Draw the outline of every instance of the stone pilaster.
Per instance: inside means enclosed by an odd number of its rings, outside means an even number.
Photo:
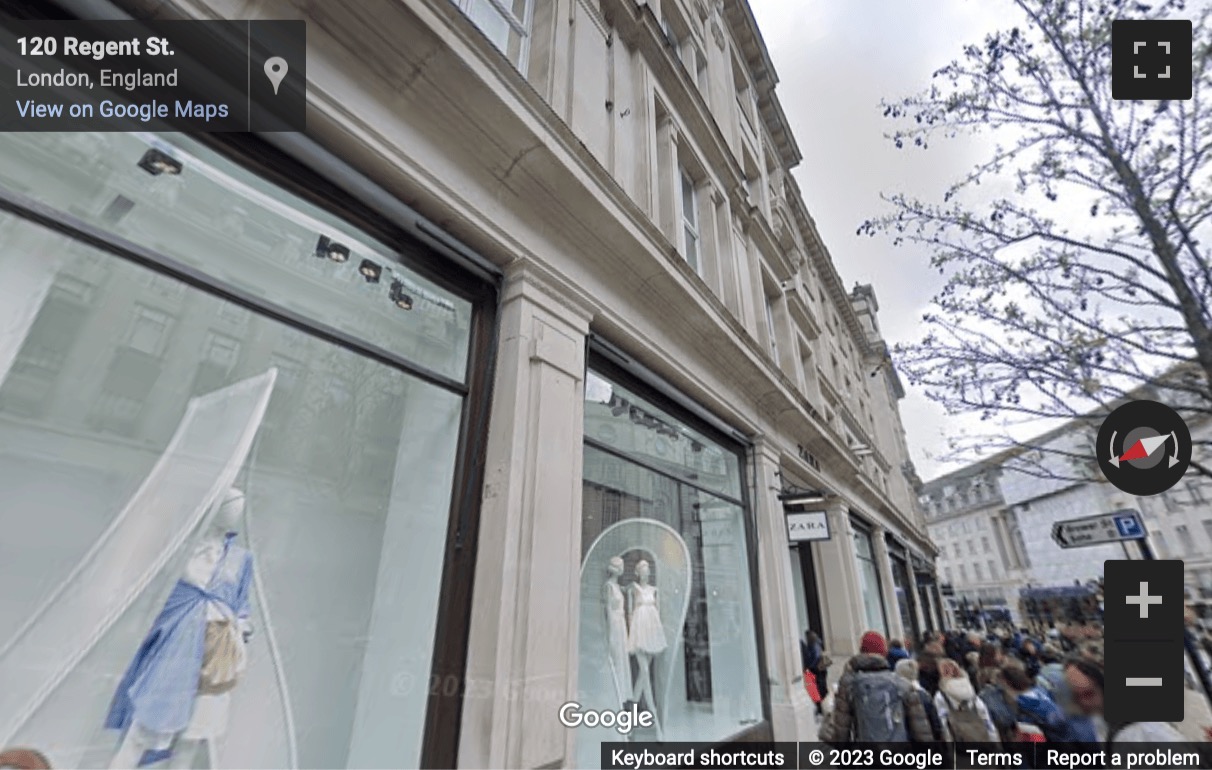
[[[581,516],[584,353],[591,311],[569,301],[566,292],[549,288],[531,267],[515,267],[507,278],[501,310],[501,331],[486,460],[486,476],[476,568],[467,670],[468,685],[460,737],[459,766],[477,768],[562,766],[571,762],[574,732],[563,727],[556,716],[560,704],[574,698],[576,687]]]
[[[888,627],[886,631],[889,637],[904,639],[904,629],[896,597],[895,586],[891,563],[891,556],[887,543],[887,530],[881,526],[876,526],[872,532],[872,537],[875,557],[880,579],[881,595],[884,607],[884,612]]]
[[[836,659],[855,653],[865,624],[863,617],[856,562],[854,554],[854,534],[846,505],[840,500],[833,500],[826,510],[832,539],[816,543],[817,580],[820,587],[824,628],[822,632],[826,647]]]
[[[778,499],[780,458],[778,452],[767,441],[759,439],[754,449],[757,468],[751,498],[754,502],[757,528],[759,587],[774,740],[783,741],[816,741],[815,709],[804,688],[802,665],[798,641],[803,631],[797,627],[793,580],[802,579],[791,570],[790,551],[782,503]]]

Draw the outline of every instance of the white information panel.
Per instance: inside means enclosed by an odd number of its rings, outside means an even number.
[[[824,540],[830,539],[830,534],[826,511],[800,512],[786,514],[786,520],[789,540],[793,542]]]

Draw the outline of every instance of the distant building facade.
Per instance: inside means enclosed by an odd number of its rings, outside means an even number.
[[[1017,619],[1017,589],[1029,563],[1019,521],[1007,508],[1001,489],[1002,468],[995,464],[979,463],[927,482],[922,489],[922,502],[930,535],[938,549],[937,566],[944,582],[948,613],[953,622],[966,626],[980,626],[983,617]]]
[[[1055,523],[1125,509],[1139,510],[1148,529],[1148,541],[1157,558],[1184,559],[1188,596],[1204,619],[1212,616],[1212,480],[1192,467],[1176,487],[1159,495],[1144,498],[1127,495],[1108,483],[1091,460],[1099,420],[1075,420],[1025,442],[1022,449],[1008,451],[927,482],[921,492],[929,531],[939,550],[938,566],[944,581],[955,591],[950,605],[959,619],[973,603],[1005,605],[1017,620],[1033,619],[1046,623],[1065,615],[1094,618],[1104,565],[1107,559],[1141,558],[1140,549],[1130,542],[1064,549],[1052,538]],[[1209,468],[1212,422],[1197,411],[1185,413],[1193,440],[1193,461]],[[1172,387],[1161,385],[1134,390],[1133,398],[1157,400],[1181,409],[1192,396]],[[1167,379],[1201,375],[1182,367],[1167,375]],[[985,559],[986,542],[993,558]]]

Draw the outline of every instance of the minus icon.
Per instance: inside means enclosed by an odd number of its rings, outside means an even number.
[[[1163,679],[1160,677],[1126,677],[1126,686],[1131,687],[1159,687],[1163,686]]]

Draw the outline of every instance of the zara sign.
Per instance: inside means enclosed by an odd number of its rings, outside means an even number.
[[[789,540],[795,542],[821,540],[829,540],[830,536],[826,511],[802,512],[786,513],[786,520]]]

